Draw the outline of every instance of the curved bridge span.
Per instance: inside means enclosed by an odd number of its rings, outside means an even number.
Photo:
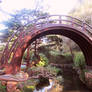
[[[34,41],[38,38],[49,34],[59,34],[67,37],[71,39],[76,43],[78,44],[82,51],[85,57],[86,63],[89,67],[90,66],[92,65],[92,27],[84,22],[80,20],[69,16],[57,15],[52,15],[48,16],[44,16],[33,21],[29,23],[25,26],[18,29],[10,38],[10,39],[7,44],[3,53],[2,57],[0,61],[1,68],[5,68],[6,73],[10,73],[14,74],[18,72],[19,70],[20,72],[21,61],[24,53],[27,47]],[[11,47],[8,45],[10,44],[12,39],[13,39],[16,38],[13,43]]]

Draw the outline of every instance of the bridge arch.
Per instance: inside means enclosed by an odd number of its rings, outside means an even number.
[[[76,23],[73,23],[71,20],[71,24],[65,24],[67,23],[62,24],[61,22],[63,22],[59,20],[59,24],[55,24],[51,23],[47,24],[46,23],[42,26],[41,24],[40,28],[35,27],[35,28],[31,30],[30,28],[25,30],[27,30],[28,30],[25,34],[25,31],[24,32],[21,37],[20,35],[18,38],[19,39],[20,37],[20,41],[18,41],[18,45],[17,45],[15,50],[13,46],[12,52],[13,51],[14,51],[13,56],[10,63],[6,66],[7,65],[3,66],[6,68],[6,73],[15,73],[19,71],[20,71],[21,62],[23,55],[23,54],[28,46],[34,41],[38,38],[49,34],[59,34],[67,37],[71,39],[76,43],[78,44],[82,51],[85,57],[86,63],[87,65],[91,66],[92,64],[92,41],[91,36],[85,31],[88,31],[86,26],[85,28],[82,24],[82,26],[75,26]],[[2,62],[1,64],[3,65]],[[35,31],[32,31],[33,30]],[[16,40],[15,41],[16,43]]]

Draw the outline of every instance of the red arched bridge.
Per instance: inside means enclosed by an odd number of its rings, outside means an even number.
[[[9,73],[15,74],[20,71],[21,61],[24,53],[26,49],[30,44],[38,38],[45,35],[52,34],[58,34],[63,35],[71,39],[76,43],[78,44],[82,51],[85,57],[86,63],[89,67],[90,66],[92,65],[92,34],[91,30],[92,32],[92,27],[84,22],[80,20],[69,16],[57,15],[52,15],[48,16],[44,16],[27,24],[27,25],[18,29],[10,38],[10,39],[7,44],[3,53],[0,63],[1,68],[4,68],[6,74]],[[14,39],[15,39],[11,46],[8,44],[11,44],[11,40]]]

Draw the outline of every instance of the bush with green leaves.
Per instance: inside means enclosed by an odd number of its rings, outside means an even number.
[[[39,54],[40,58],[40,62],[37,64],[35,65],[38,66],[47,66],[48,64],[48,60],[46,56],[43,54],[41,53]]]
[[[33,92],[33,91],[35,88],[35,86],[29,85],[31,86],[25,85],[23,88],[22,92]]]
[[[2,85],[0,80],[0,92],[6,92],[6,86]]]
[[[74,63],[75,67],[80,67],[84,68],[85,66],[86,65],[84,56],[82,52],[77,52],[74,57]]]
[[[64,78],[62,76],[58,76],[56,77],[57,83],[58,83],[62,85],[64,82]]]
[[[58,72],[61,71],[59,68],[54,67],[50,65],[49,64],[46,68],[46,69],[49,73],[53,75],[57,75]]]

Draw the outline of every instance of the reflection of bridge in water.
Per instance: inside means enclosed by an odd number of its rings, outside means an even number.
[[[7,44],[2,56],[0,63],[1,64],[1,68],[5,68],[5,72],[8,73],[14,73],[16,74],[19,70],[20,72],[21,61],[24,53],[26,49],[30,44],[38,38],[44,36],[44,35],[53,34],[58,34],[63,35],[71,39],[76,43],[78,44],[82,51],[85,57],[86,63],[89,67],[90,66],[92,65],[92,34],[91,30],[92,32],[92,27],[80,20],[69,16],[56,15],[52,15],[50,16],[46,16],[39,18],[38,19],[31,22],[25,26],[18,29],[17,32],[12,35],[8,43]],[[16,35],[16,38],[14,42],[10,48],[9,46],[10,42]]]

